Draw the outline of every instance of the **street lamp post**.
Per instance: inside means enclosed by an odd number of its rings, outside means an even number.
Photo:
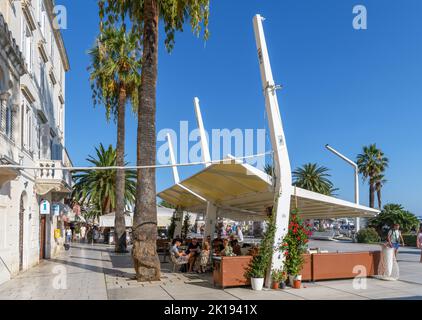
[[[353,161],[348,158],[327,144],[325,147],[326,147],[326,149],[330,151],[345,161],[353,167],[355,172],[354,182],[355,188],[355,203],[359,205],[359,176],[358,165]],[[360,229],[360,223],[359,218],[355,218],[355,230],[357,233]]]

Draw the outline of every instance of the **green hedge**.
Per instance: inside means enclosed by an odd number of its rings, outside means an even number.
[[[357,239],[358,243],[376,243],[380,242],[380,238],[377,232],[374,228],[366,228],[360,230],[357,235]]]
[[[416,241],[416,235],[408,234],[403,234],[403,239],[405,243],[406,246],[416,247],[417,246]]]

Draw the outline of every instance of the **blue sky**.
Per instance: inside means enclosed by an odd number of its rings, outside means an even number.
[[[353,169],[323,148],[327,142],[354,160],[364,144],[376,143],[390,159],[390,167],[386,173],[387,183],[383,190],[383,202],[401,203],[416,214],[422,215],[422,204],[419,200],[422,189],[422,175],[419,164],[422,157],[421,139],[422,99],[422,23],[420,17],[422,2],[418,0],[396,1],[363,0],[359,1],[335,0],[314,1],[308,0],[212,0],[210,25],[211,37],[207,42],[192,35],[188,26],[183,34],[177,34],[175,50],[169,55],[161,44],[159,58],[159,76],[157,98],[157,129],[170,128],[179,131],[179,121],[188,121],[191,128],[196,128],[192,98],[199,96],[206,128],[251,129],[266,128],[266,119],[252,23],[253,14],[260,13],[267,19],[264,23],[275,80],[285,87],[278,95],[291,161],[293,168],[308,162],[316,162],[331,169],[332,180],[339,189],[338,197],[353,201]],[[86,52],[92,45],[98,30],[98,22],[96,0],[59,0],[57,4],[64,4],[68,11],[68,29],[63,31],[66,46],[69,54],[71,69],[67,76],[66,107],[66,144],[75,165],[85,165],[87,155],[92,154],[96,145],[115,143],[116,129],[113,123],[107,124],[102,108],[93,108],[87,70],[89,60]],[[130,112],[127,119],[127,160],[135,163],[136,133],[136,121]],[[352,29],[353,7],[356,3],[365,5],[368,11],[368,29],[359,31]],[[157,175],[157,192],[173,184],[170,169],[160,169]],[[368,186],[361,182],[361,202],[368,204]],[[196,167],[179,170],[183,179],[201,168]]]

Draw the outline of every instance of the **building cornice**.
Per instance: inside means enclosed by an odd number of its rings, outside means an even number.
[[[54,18],[55,20],[54,11],[54,0],[44,0],[44,1],[46,7],[46,11],[49,18],[50,22],[56,42],[59,50],[60,56],[64,66],[64,69],[66,72],[70,70],[70,66],[68,57],[66,49],[64,45],[64,43],[62,35],[59,29],[54,28]]]
[[[6,22],[3,15],[0,12],[0,46],[4,51],[6,57],[11,63],[18,75],[20,77],[27,73],[26,63],[22,54],[15,40],[12,35],[11,31],[10,31]]]

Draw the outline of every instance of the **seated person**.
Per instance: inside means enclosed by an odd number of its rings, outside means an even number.
[[[228,239],[224,239],[223,242],[223,246],[224,246],[223,250],[220,251],[220,255],[223,256],[235,256],[235,254],[233,252],[233,248],[230,246],[229,241]]]
[[[200,245],[197,239],[195,238],[193,238],[191,242],[192,243],[189,243],[188,247],[185,253],[190,256],[189,261],[189,272],[192,272],[192,269],[194,265],[195,261],[199,256],[201,249]]]
[[[232,246],[234,246],[233,243],[235,240],[236,239],[234,234],[231,234],[229,238],[229,242],[230,246],[234,247]]]
[[[188,260],[189,262],[190,255],[185,253],[186,252],[179,252],[179,248],[181,244],[182,241],[181,240],[176,238],[176,239],[173,240],[172,245],[170,249],[170,254],[175,256],[174,257],[177,259],[178,263],[186,263]]]
[[[231,246],[232,244],[233,252],[236,256],[241,256],[242,254],[241,250],[241,246],[239,244],[238,240],[234,239],[236,240],[233,240]]]
[[[210,246],[208,242],[205,242],[201,251],[198,259],[196,259],[196,263],[195,266],[198,273],[204,273],[208,264],[210,255]]]
[[[223,241],[221,238],[218,238],[213,240],[213,247],[214,253],[218,255],[224,248]]]

